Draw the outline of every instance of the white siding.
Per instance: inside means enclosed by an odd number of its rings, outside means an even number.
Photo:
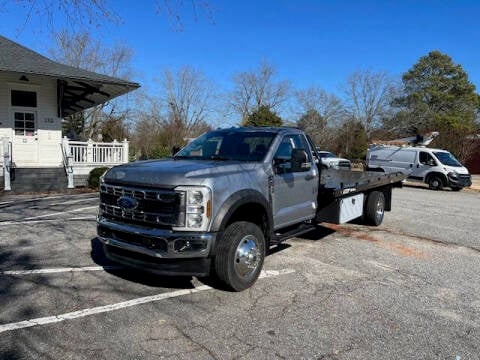
[[[19,80],[22,75],[11,73],[0,73],[0,138],[5,137],[9,137],[13,143],[13,159],[17,167],[45,167],[60,166],[62,163],[61,144],[61,119],[57,117],[57,100],[56,79],[42,76],[26,75],[29,81],[25,82]],[[35,91],[37,95],[36,121],[36,134],[31,136],[18,136],[14,135],[14,109],[11,107],[10,94],[11,89],[30,91]]]

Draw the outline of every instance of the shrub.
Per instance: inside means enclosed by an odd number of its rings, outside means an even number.
[[[94,189],[98,189],[99,185],[99,178],[110,168],[106,167],[99,167],[95,168],[90,171],[87,183],[88,183],[88,187]]]

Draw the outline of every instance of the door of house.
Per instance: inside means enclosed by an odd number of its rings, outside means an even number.
[[[37,112],[37,91],[27,91],[27,89],[17,89],[13,88],[11,91],[11,103],[10,114],[13,125],[13,132],[12,153],[13,161],[17,167],[39,166],[38,141],[38,136],[37,131],[38,127]]]
[[[12,113],[14,124],[14,137],[12,153],[13,151],[13,161],[17,167],[21,167],[38,166],[39,162],[38,145],[38,139],[36,123],[37,123],[37,112],[32,109],[13,109]]]

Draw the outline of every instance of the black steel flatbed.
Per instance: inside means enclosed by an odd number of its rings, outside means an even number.
[[[322,169],[320,174],[319,197],[326,195],[331,198],[337,198],[355,194],[390,185],[393,187],[401,187],[403,181],[407,176],[400,172],[386,174],[381,172],[360,171],[348,170]]]

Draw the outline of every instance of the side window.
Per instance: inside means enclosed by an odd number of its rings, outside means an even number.
[[[420,152],[419,155],[419,162],[424,165],[428,165],[432,166],[435,165],[435,162],[433,158],[429,153],[425,152]]]
[[[298,149],[305,150],[308,155],[308,161],[311,162],[311,158],[308,150],[308,145],[304,137],[296,134],[297,135],[288,135],[283,138],[275,154],[274,159],[274,165],[278,169],[280,173],[287,173],[309,171],[309,168],[299,169],[292,169],[292,155],[293,149]]]

